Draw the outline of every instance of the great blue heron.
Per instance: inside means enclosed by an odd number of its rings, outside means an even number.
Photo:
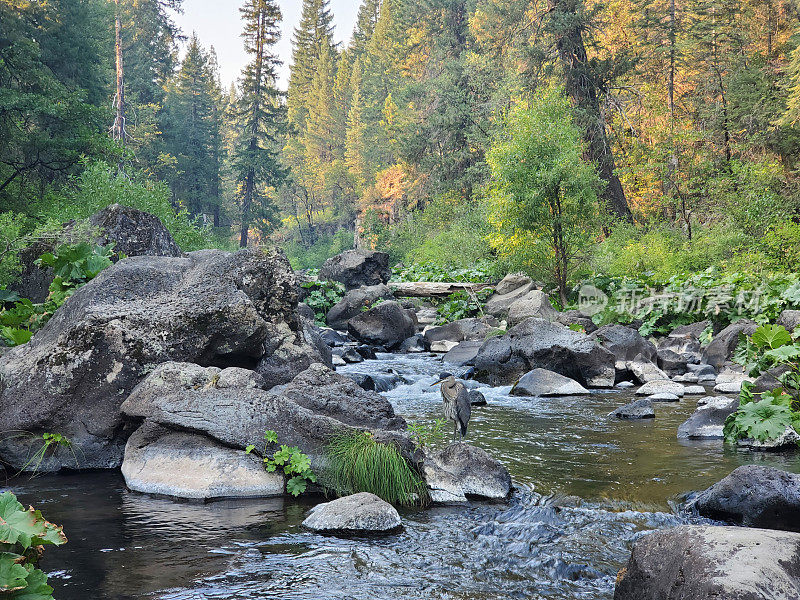
[[[433,386],[441,385],[440,389],[443,402],[443,410],[447,419],[454,422],[454,430],[453,439],[455,440],[459,427],[462,438],[466,436],[467,429],[471,414],[471,405],[467,388],[464,384],[456,380],[454,376],[444,373],[443,372],[441,380]]]

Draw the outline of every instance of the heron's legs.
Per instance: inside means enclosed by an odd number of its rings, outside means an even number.
[[[454,422],[454,429],[453,438],[453,442],[457,441],[458,423],[456,422]]]

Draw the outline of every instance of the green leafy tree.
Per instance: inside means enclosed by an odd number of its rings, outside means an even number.
[[[523,103],[512,109],[506,122],[507,132],[499,137],[488,154],[493,179],[490,195],[492,210],[491,220],[494,228],[490,241],[499,255],[523,263],[515,265],[536,271],[543,268],[545,276],[556,284],[562,305],[566,305],[569,276],[596,234],[597,192],[600,181],[594,167],[582,158],[583,146],[580,129],[572,122],[569,102],[560,89],[550,88],[536,93],[530,103]]]

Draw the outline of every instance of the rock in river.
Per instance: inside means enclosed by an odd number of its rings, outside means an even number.
[[[349,320],[348,325],[348,330],[350,334],[362,343],[381,346],[391,349],[398,347],[407,339],[415,334],[416,328],[413,311],[405,309],[397,302],[389,301],[381,304]]]
[[[559,324],[535,319],[529,319],[510,329],[505,336],[489,338],[482,346],[474,360],[477,380],[495,386],[512,384],[526,373],[536,368],[547,369],[573,379],[587,387],[613,387],[615,377],[615,356],[586,335],[569,329]]]
[[[589,394],[588,390],[574,380],[549,370],[543,369],[535,369],[522,376],[511,390],[511,395],[518,396],[531,396],[535,397],[580,395]]]
[[[712,397],[700,405],[698,401],[698,409],[678,428],[677,438],[685,439],[722,438],[725,420],[739,408],[739,400],[735,398],[719,397]]]
[[[676,528],[658,531],[647,535],[635,542],[630,559],[617,578],[614,600],[795,600],[800,597],[800,534],[760,529],[710,526],[681,526]]]
[[[361,287],[347,291],[343,298],[330,309],[326,316],[326,321],[329,327],[342,331],[346,330],[348,322],[351,318],[358,316],[364,310],[381,300],[393,300],[394,296],[389,288],[383,284]]]
[[[683,396],[685,392],[684,386],[680,383],[669,380],[653,380],[640,387],[636,392],[637,395],[646,396],[663,393],[673,394],[679,397]]]
[[[324,360],[297,316],[297,289],[293,272],[284,254],[251,249],[230,253],[214,250],[194,252],[182,257],[134,257],[121,260],[74,293],[29,343],[15,347],[0,358],[0,431],[28,431],[33,437],[0,436],[0,459],[19,469],[41,445],[41,433],[55,431],[69,438],[76,453],[62,452],[46,457],[39,468],[46,471],[69,467],[92,468],[115,468],[121,465],[124,445],[132,430],[122,417],[119,407],[131,391],[155,365],[174,360],[219,367],[238,366],[260,369],[266,387],[288,381],[313,362]]]
[[[170,430],[148,422],[130,437],[127,443],[122,471],[127,486],[134,491],[185,498],[206,500],[216,498],[281,496],[284,490],[284,479],[281,473],[267,473],[261,459],[254,455],[248,455],[242,450],[232,449],[202,435]]]
[[[609,415],[621,419],[645,419],[654,418],[655,414],[652,401],[648,398],[640,399],[618,408]]]
[[[487,499],[505,499],[511,491],[511,478],[507,469],[498,461],[489,456],[485,451],[462,442],[454,442],[441,451],[434,452],[425,457],[423,471],[433,502],[466,502],[469,495]]]
[[[726,477],[702,492],[690,504],[702,516],[744,526],[800,532],[800,475],[790,473],[770,467],[755,465],[740,466]]]
[[[306,528],[320,532],[388,533],[400,527],[401,521],[399,514],[394,507],[377,496],[367,492],[362,492],[324,503],[318,504],[310,510],[302,524]]]

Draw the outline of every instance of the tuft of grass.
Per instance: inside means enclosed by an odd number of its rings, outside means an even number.
[[[429,498],[426,484],[403,457],[395,446],[377,442],[369,431],[345,434],[335,437],[326,448],[329,465],[324,478],[324,484],[338,495],[343,496],[361,492],[370,492],[393,504],[406,505],[425,505]]]

